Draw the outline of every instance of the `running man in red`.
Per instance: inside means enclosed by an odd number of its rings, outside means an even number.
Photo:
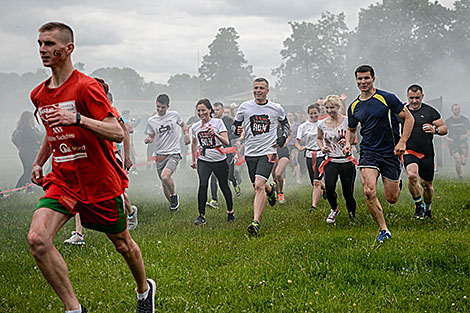
[[[82,223],[84,227],[104,232],[113,243],[117,251],[122,254],[137,284],[137,312],[154,312],[155,281],[147,279],[140,249],[130,236],[126,224],[123,193],[128,184],[127,176],[115,159],[112,142],[121,142],[124,136],[123,131],[115,117],[112,115],[110,103],[100,83],[74,69],[70,56],[74,50],[73,31],[68,25],[52,22],[40,26],[38,42],[40,55],[44,66],[52,69],[52,76],[33,90],[31,94],[31,99],[46,129],[47,133],[39,152],[33,164],[32,179],[34,183],[43,187],[45,194],[40,200],[32,220],[28,237],[28,244],[38,266],[45,278],[53,288],[65,306],[66,313],[87,312],[80,304],[73,290],[69,277],[66,263],[53,244],[54,237],[64,224],[77,213],[80,213]],[[42,167],[52,153],[52,172],[44,177]]]

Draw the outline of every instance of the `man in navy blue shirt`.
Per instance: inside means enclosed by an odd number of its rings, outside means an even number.
[[[348,128],[346,136],[346,142],[343,152],[347,155],[351,153],[351,143],[355,140],[357,128],[360,122],[362,140],[360,144],[360,157],[359,166],[361,179],[368,209],[380,228],[380,232],[377,241],[381,243],[392,236],[386,224],[381,206],[376,194],[376,187],[378,176],[382,175],[385,199],[392,204],[396,202],[400,193],[400,180],[401,166],[399,156],[404,154],[407,141],[413,127],[414,119],[410,112],[398,98],[393,94],[374,88],[375,77],[373,68],[368,65],[362,65],[357,68],[355,72],[357,86],[362,92],[348,108]],[[404,120],[402,135],[400,139],[398,117]]]

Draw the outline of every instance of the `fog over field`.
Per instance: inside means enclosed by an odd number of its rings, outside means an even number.
[[[103,77],[108,81],[115,100],[114,104],[121,110],[130,109],[132,118],[142,119],[135,132],[135,148],[138,154],[137,163],[145,161],[144,129],[146,120],[154,111],[154,99],[160,93],[169,93],[172,107],[178,110],[185,120],[194,115],[194,106],[198,98],[204,97],[227,104],[238,104],[250,98],[251,80],[259,76],[267,77],[271,85],[271,98],[291,110],[303,110],[318,98],[331,94],[346,93],[349,104],[359,93],[354,80],[354,68],[362,64],[371,64],[376,70],[376,87],[390,91],[406,101],[406,87],[416,82],[424,87],[425,101],[435,100],[444,119],[450,116],[450,104],[459,103],[465,116],[470,116],[470,102],[467,93],[470,77],[470,0],[441,0],[434,2],[423,0],[358,1],[334,0],[253,1],[215,0],[197,2],[185,0],[171,1],[68,1],[13,1],[1,0],[0,33],[3,43],[0,47],[0,105],[3,113],[0,119],[0,143],[3,147],[0,171],[21,174],[22,170],[17,151],[10,138],[22,111],[35,111],[29,100],[30,90],[50,75],[50,70],[42,68],[37,45],[37,28],[47,21],[62,21],[75,30],[75,50],[71,58],[80,70],[90,75]],[[454,176],[453,163],[446,147],[442,151],[444,167],[441,172]],[[1,190],[14,188],[10,185],[0,185]],[[464,171],[468,177],[470,172],[468,164]]]

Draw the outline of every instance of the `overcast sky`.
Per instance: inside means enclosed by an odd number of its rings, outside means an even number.
[[[36,40],[38,27],[48,21],[62,21],[74,28],[76,48],[72,58],[73,62],[83,62],[88,73],[100,67],[132,67],[148,81],[166,83],[170,75],[180,73],[197,74],[198,50],[200,58],[208,52],[208,47],[220,27],[235,27],[239,35],[239,45],[249,64],[253,65],[254,75],[271,78],[271,70],[281,64],[280,51],[283,47],[283,41],[291,34],[288,21],[317,21],[322,12],[329,11],[333,13],[345,12],[348,26],[352,29],[356,28],[359,9],[379,1],[369,0],[291,0],[287,1],[273,0],[176,0],[172,1],[128,0],[99,1],[83,0],[75,1],[67,0],[0,0],[0,33],[2,44],[0,48],[0,72],[13,72],[22,73],[35,70],[41,66]],[[454,0],[438,0],[445,6],[451,8]]]

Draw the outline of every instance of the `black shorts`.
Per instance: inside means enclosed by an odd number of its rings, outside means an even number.
[[[256,176],[261,177],[267,181],[268,180],[273,168],[275,159],[277,155],[273,154],[268,156],[267,155],[251,157],[245,156],[246,163],[248,168],[249,176],[252,183],[254,184]]]
[[[390,153],[381,153],[370,151],[361,151],[360,156],[359,164],[358,168],[373,168],[378,170],[382,177],[391,181],[398,182],[400,177],[401,171],[401,167],[400,158],[392,152]]]
[[[321,157],[316,157],[316,162],[314,167],[313,164],[313,158],[306,157],[306,162],[307,168],[309,175],[310,181],[313,186],[315,180],[316,181],[321,181],[323,177],[323,174],[320,174],[318,169],[322,162],[325,160],[323,156]]]
[[[281,158],[285,158],[289,159],[289,148],[288,150],[287,146],[285,146],[281,148],[277,148],[277,153],[279,161]]]
[[[432,181],[434,176],[434,157],[428,156],[423,157],[425,158],[420,159],[414,155],[408,154],[404,156],[404,161],[405,169],[409,164],[416,163],[418,166],[418,171],[419,177],[425,181]]]

